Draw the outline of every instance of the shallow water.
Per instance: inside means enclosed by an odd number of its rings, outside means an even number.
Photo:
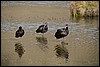
[[[58,19],[55,23],[55,21],[47,20],[48,25],[49,29],[48,32],[43,35],[44,34],[38,34],[35,32],[38,27],[45,22],[36,22],[32,21],[26,22],[25,20],[21,21],[13,21],[15,18],[15,20],[19,19],[15,17],[14,18],[13,20],[10,20],[8,15],[10,15],[11,14],[5,12],[0,16],[2,16],[1,19],[2,20],[1,25],[1,65],[4,66],[98,66],[99,64],[99,19],[97,18],[90,19],[92,18],[85,19],[81,18],[82,19],[75,19],[70,18],[70,20],[67,18],[68,21],[65,22],[65,21],[60,22]],[[68,24],[69,30],[69,34],[63,39],[56,39],[55,36],[54,36],[57,29],[62,28],[66,25],[64,24]],[[22,27],[25,31],[25,33],[23,37],[21,38],[15,38],[15,33],[19,26],[23,26]],[[50,14],[46,15],[49,17]],[[25,8],[24,6],[23,9]],[[3,17],[6,16],[8,17]],[[19,13],[18,15],[20,15]],[[8,20],[9,18],[9,22]],[[63,14],[63,11],[62,12]]]
[[[52,6],[59,7],[57,6],[68,8],[70,7],[69,4],[70,6],[69,1],[1,1],[1,6],[12,6],[16,5],[17,6],[38,6],[36,5],[42,6],[46,6],[51,7]]]
[[[38,27],[38,26],[42,24],[44,22],[32,23],[24,23],[26,22],[21,23],[15,22],[17,23],[3,22],[1,24],[1,59],[2,65],[22,65],[95,65],[93,66],[98,65],[99,57],[99,36],[98,21],[94,22],[92,22],[94,20],[88,20],[92,23],[89,23],[84,21],[80,21],[85,23],[75,22],[65,22],[61,23],[49,22],[48,20],[49,30],[49,31],[42,36],[42,34],[39,34],[35,33],[35,31]],[[66,23],[69,25],[69,30],[70,32],[68,36],[64,38],[64,43],[63,41],[64,47],[63,49],[62,45],[62,39],[58,40],[54,37],[54,34],[58,28],[62,28]],[[18,39],[14,37],[15,31],[19,28],[17,27],[22,26],[25,31],[25,35],[21,38],[18,38]],[[22,44],[17,47],[16,48],[15,44]],[[25,53],[24,51],[25,49]]]

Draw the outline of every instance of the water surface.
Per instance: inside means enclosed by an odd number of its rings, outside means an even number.
[[[29,15],[33,14],[33,12],[29,11],[32,9],[28,8],[26,9],[30,9],[25,12],[19,13],[20,12],[18,5],[16,8],[16,12],[14,13],[18,13],[19,14],[14,15],[12,13],[13,11],[10,10],[10,13],[5,10],[6,8],[8,9],[12,9],[10,8],[6,6],[7,7],[2,8],[1,17],[2,22],[1,23],[1,65],[4,66],[98,66],[99,64],[99,19],[97,18],[93,18],[83,19],[85,18],[77,19],[77,21],[74,17],[73,19],[68,15],[70,15],[70,11],[66,12],[67,14],[66,16],[64,13],[62,13],[66,11],[61,10],[63,9],[58,8],[62,11],[60,11],[59,11],[57,16],[55,16],[57,11],[53,12],[52,12],[53,8],[50,12],[55,13],[54,14],[54,15],[52,14],[52,17],[56,17],[58,19],[47,19],[47,20],[44,18],[48,18],[51,17],[51,13],[48,13],[44,12],[45,11],[49,11],[45,9],[45,10],[42,13],[43,15],[38,14],[39,12],[34,13],[34,15],[35,16],[40,16],[38,17],[35,17],[37,21],[35,22],[34,20],[30,21],[30,20],[28,21],[26,17],[25,19],[24,13],[27,13],[27,16],[34,19],[32,16]],[[69,30],[69,34],[64,39],[56,39],[54,35],[57,30],[57,29],[62,28],[66,25],[64,24],[68,24]],[[47,22],[48,24],[49,29],[48,32],[43,35],[44,34],[38,34],[35,32],[38,27],[42,24],[45,22],[43,21]],[[19,26],[23,26],[22,27],[25,31],[25,33],[23,37],[21,38],[15,38],[15,33]],[[39,17],[40,17],[45,19],[44,20],[40,22]],[[20,22],[20,16],[18,20],[18,17],[19,15],[23,18]],[[45,13],[48,16],[44,17]],[[26,7],[20,7],[23,9]],[[66,8],[63,8],[64,10],[66,10]],[[28,4],[30,3],[32,2],[28,2]],[[32,7],[33,9],[31,10],[35,9]],[[56,7],[55,10],[57,9],[58,10]],[[63,18],[64,16],[65,20]],[[62,12],[61,14],[59,13]],[[11,18],[12,15],[12,20]],[[54,3],[56,3],[55,1]],[[17,4],[19,4],[18,2]],[[67,10],[69,10],[68,8]],[[31,14],[28,14],[29,13]]]

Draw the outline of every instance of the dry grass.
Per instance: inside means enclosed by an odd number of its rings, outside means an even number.
[[[99,1],[72,1],[71,4],[71,10],[72,16],[77,17],[90,17],[99,16]]]

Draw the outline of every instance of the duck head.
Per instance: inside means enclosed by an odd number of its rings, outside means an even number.
[[[68,29],[68,24],[66,24],[65,27],[65,29],[69,30]]]
[[[43,24],[46,26],[49,24],[46,22]]]
[[[22,28],[20,25],[19,29],[21,30]]]

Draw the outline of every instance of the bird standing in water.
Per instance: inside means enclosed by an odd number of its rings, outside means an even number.
[[[44,24],[39,26],[37,30],[36,29],[36,33],[43,33],[43,34],[47,32],[48,30],[48,26],[47,22]]]
[[[15,36],[16,38],[21,37],[24,35],[24,31],[21,26],[20,26],[18,30],[16,31]]]
[[[55,34],[56,39],[58,39],[63,38],[69,34],[68,25],[67,23],[64,28],[58,29],[57,28],[57,32]]]

